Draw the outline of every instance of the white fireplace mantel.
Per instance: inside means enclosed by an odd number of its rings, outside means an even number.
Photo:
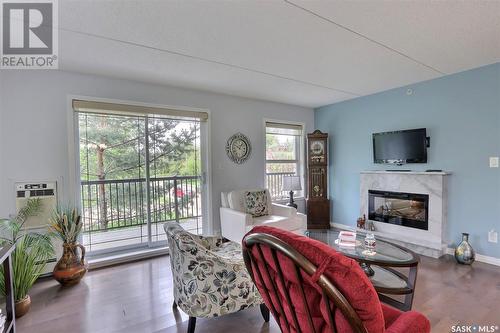
[[[424,230],[381,222],[373,221],[377,231],[376,233],[379,237],[390,240],[405,246],[413,250],[418,253],[434,257],[439,257],[446,253],[447,243],[445,238],[445,234],[447,219],[447,177],[452,173],[446,172],[410,172],[388,171],[362,171],[360,177],[360,214],[368,216],[368,190],[374,190],[425,194],[429,195],[428,214],[428,230]]]
[[[440,172],[435,171],[431,172],[419,171],[391,171],[381,170],[377,170],[375,171],[362,171],[359,173],[364,174],[395,174],[402,175],[400,174],[409,175],[440,175],[444,176],[447,175],[451,175],[451,172],[443,171],[438,171]]]

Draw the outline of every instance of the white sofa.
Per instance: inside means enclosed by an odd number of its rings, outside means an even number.
[[[236,190],[238,191],[224,192],[221,193],[221,205],[220,212],[222,236],[232,241],[240,243],[247,232],[251,230],[254,226],[261,225],[275,227],[298,233],[304,232],[307,228],[307,220],[306,215],[297,212],[295,208],[283,205],[272,203],[270,194],[267,190],[268,206],[269,215],[255,217],[245,212],[244,197],[244,192],[253,190]]]

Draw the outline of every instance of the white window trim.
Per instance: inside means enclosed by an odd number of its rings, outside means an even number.
[[[288,162],[297,161],[297,173],[301,179],[302,183],[302,194],[299,196],[293,198],[296,200],[301,200],[305,198],[305,194],[307,189],[306,179],[305,177],[306,173],[305,158],[305,146],[306,126],[306,122],[299,122],[295,121],[269,118],[264,118],[263,121],[264,150],[263,157],[264,162],[263,169],[263,181],[264,187],[266,184],[267,171],[267,167],[266,144],[266,133],[267,135],[266,124],[269,123],[277,123],[282,124],[297,125],[302,127],[302,133],[297,143],[296,143],[299,154],[299,160],[284,160],[284,162]],[[287,200],[282,198],[280,199],[272,199],[273,202],[281,203]]]

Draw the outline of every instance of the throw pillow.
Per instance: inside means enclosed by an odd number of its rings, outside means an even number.
[[[246,214],[250,214],[254,217],[264,216],[269,214],[267,203],[268,203],[267,192],[264,190],[260,190],[258,191],[246,191],[244,194],[244,199]]]

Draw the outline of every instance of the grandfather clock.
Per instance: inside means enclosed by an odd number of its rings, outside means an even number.
[[[328,152],[328,134],[315,129],[313,133],[307,135],[308,139],[307,147],[308,153],[308,196],[306,204],[307,206],[307,225],[308,229],[326,229],[330,228],[330,201],[328,197],[327,182]]]

